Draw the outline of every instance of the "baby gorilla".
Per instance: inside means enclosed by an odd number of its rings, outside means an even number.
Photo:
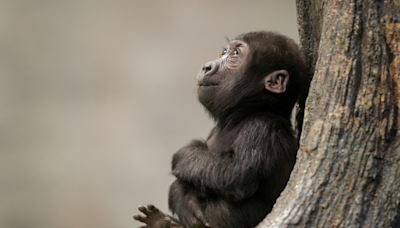
[[[198,99],[214,119],[215,125],[206,141],[194,140],[174,154],[172,162],[172,174],[178,179],[170,186],[169,207],[177,219],[167,216],[152,205],[138,208],[145,216],[135,215],[133,219],[146,223],[144,227],[159,228],[178,227],[247,228],[254,227],[269,213],[288,180],[296,159],[297,143],[290,120],[291,112],[297,100],[304,105],[304,98],[309,86],[308,71],[304,56],[293,40],[277,33],[261,31],[243,34],[231,41],[217,60],[206,63],[197,75],[197,87]]]

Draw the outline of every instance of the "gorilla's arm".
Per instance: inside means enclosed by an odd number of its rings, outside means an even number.
[[[264,177],[268,177],[271,173],[271,170],[275,170],[286,161],[286,156],[290,157],[289,153],[293,153],[295,145],[290,123],[278,122],[269,120],[265,123],[266,120],[254,120],[243,127],[239,133],[232,146],[233,151],[227,148],[228,151],[209,151],[205,142],[195,140],[174,154],[172,164],[172,172],[177,178],[191,183],[196,186],[199,190],[204,191],[210,189],[221,195],[232,197],[235,201],[250,197],[257,191],[260,180]]]

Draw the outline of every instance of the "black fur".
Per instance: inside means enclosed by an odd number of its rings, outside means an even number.
[[[174,154],[172,162],[172,173],[178,179],[170,186],[169,206],[183,227],[205,227],[204,223],[213,228],[244,228],[256,226],[271,210],[274,203],[286,184],[296,159],[297,143],[290,120],[291,111],[300,94],[307,90],[310,81],[307,77],[308,73],[305,58],[293,40],[274,32],[253,32],[241,35],[231,41],[241,41],[248,45],[248,53],[243,64],[236,68],[226,66],[224,61],[214,62],[205,66],[200,73],[203,81],[199,83],[199,99],[215,121],[216,125],[206,140],[194,140]],[[289,82],[284,93],[274,93],[265,89],[262,81],[267,74],[283,69],[289,73]],[[206,74],[215,66],[219,68],[212,74]],[[214,86],[201,86],[208,83]],[[304,105],[304,99],[298,102]]]

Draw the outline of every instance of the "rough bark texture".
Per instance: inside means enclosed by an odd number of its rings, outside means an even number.
[[[400,126],[400,117],[398,110],[400,103],[400,7],[399,0],[382,1],[364,0],[297,0],[298,18],[301,45],[305,50],[309,59],[316,66],[306,106],[305,118],[296,165],[286,188],[275,205],[273,210],[258,227],[400,227]]]

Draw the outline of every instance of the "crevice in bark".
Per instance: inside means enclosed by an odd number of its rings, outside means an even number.
[[[397,213],[393,222],[391,226],[392,228],[396,228],[400,227],[400,203],[397,208]]]
[[[375,178],[368,178],[368,182],[369,182],[366,187],[368,189],[368,185],[372,185],[371,188],[372,188],[369,192],[368,190],[364,191],[364,200],[363,204],[370,204],[368,205],[362,205],[363,210],[362,211],[362,215],[360,219],[360,227],[363,227],[365,222],[367,221],[366,218],[371,207],[375,205],[374,201],[375,195],[381,183],[382,177],[383,166],[383,162],[377,162],[380,164],[377,164],[378,173],[377,173]]]

